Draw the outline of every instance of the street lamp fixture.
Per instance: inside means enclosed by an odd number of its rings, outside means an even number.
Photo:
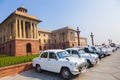
[[[109,39],[108,38],[109,46],[111,44],[111,40]]]

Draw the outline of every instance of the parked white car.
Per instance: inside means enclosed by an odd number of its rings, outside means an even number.
[[[87,67],[87,63],[85,59],[81,58],[77,58],[70,56],[68,52],[64,50],[56,49],[52,50],[48,50],[42,51],[42,52],[39,57],[33,59],[33,67],[35,67],[38,72],[41,72],[41,70],[45,70],[58,73],[61,73],[62,75],[65,79],[69,79],[71,75],[72,73],[72,75],[76,75],[84,71],[85,71],[86,67]]]
[[[118,50],[120,47],[120,45],[115,46],[117,47]]]
[[[113,51],[111,47],[106,45],[107,46],[104,46],[107,50],[108,53],[112,53]]]
[[[93,66],[99,62],[99,59],[97,54],[84,53],[86,52],[82,49],[78,48],[66,48],[68,49],[64,49],[73,56],[75,57],[84,58],[87,60],[88,67]]]
[[[111,52],[109,52],[107,48],[103,47],[100,46],[99,49],[100,49],[102,53],[104,53],[105,56],[109,56],[113,53]]]

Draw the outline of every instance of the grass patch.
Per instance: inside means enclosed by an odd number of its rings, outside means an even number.
[[[35,55],[22,56],[10,56],[4,55],[0,55],[0,67],[8,66],[11,65],[23,63],[32,61],[32,59],[39,56],[39,54],[33,54]]]

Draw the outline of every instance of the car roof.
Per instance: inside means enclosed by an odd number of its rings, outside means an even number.
[[[81,50],[79,49],[83,50],[83,48],[76,48],[72,47],[74,48],[67,48],[64,50]]]
[[[50,50],[45,50],[41,52],[55,52],[55,53],[60,51],[64,51],[66,50],[58,49],[48,49]]]
[[[80,48],[76,48],[72,47],[74,48],[67,48],[64,50],[72,50],[70,49],[74,50],[78,50]]]

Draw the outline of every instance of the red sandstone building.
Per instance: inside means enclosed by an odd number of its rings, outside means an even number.
[[[38,18],[27,13],[27,9],[22,6],[18,8],[17,9],[7,17],[0,25],[0,54],[4,54],[16,56],[19,55],[23,55],[34,54],[39,53],[40,50],[51,49],[55,49],[59,48],[63,49],[67,47],[76,46],[77,46],[76,30],[68,26],[63,28],[51,31],[47,30],[43,30],[38,28],[38,23],[42,22]],[[80,44],[83,45],[87,45],[87,39],[83,37],[80,37]]]

